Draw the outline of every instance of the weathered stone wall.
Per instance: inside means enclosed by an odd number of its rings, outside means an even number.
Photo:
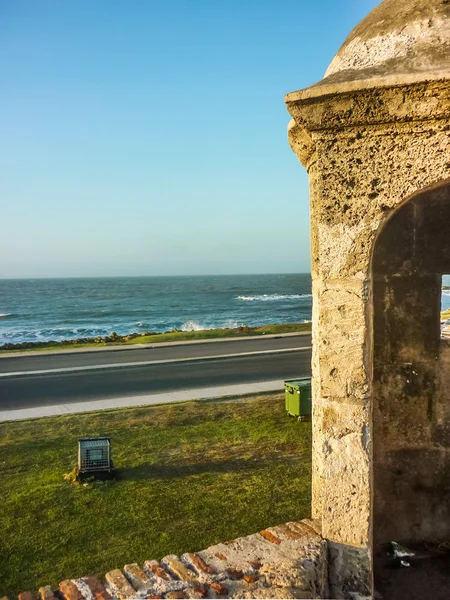
[[[148,560],[143,565],[133,564],[108,572],[103,580],[92,576],[66,580],[60,583],[58,591],[48,586],[40,587],[39,600],[120,600],[168,598],[284,598],[329,599],[327,573],[327,543],[321,538],[319,524],[309,519],[299,522],[291,522],[264,530],[259,533],[215,545],[197,553],[187,553],[179,557],[170,554],[160,561]],[[19,600],[38,600],[38,596],[31,592],[19,594]]]
[[[361,561],[369,561],[372,528],[373,360],[373,283],[371,267],[372,255],[377,235],[394,211],[418,191],[450,177],[450,87],[446,81],[356,90],[313,88],[287,95],[286,102],[294,121],[289,130],[290,143],[310,174],[312,272],[313,282],[313,517],[322,518],[324,537],[341,546],[362,547]],[[336,591],[346,586],[344,570],[336,576]]]

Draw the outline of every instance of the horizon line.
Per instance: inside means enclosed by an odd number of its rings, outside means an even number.
[[[0,281],[40,280],[67,279],[104,279],[127,278],[159,278],[182,277],[228,277],[239,276],[290,275],[311,275],[310,272],[275,272],[270,273],[227,273],[187,274],[165,275],[101,275],[57,276],[37,276],[15,277],[4,277],[0,276]]]

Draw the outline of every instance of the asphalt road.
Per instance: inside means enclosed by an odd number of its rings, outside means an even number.
[[[195,344],[196,350],[188,357],[184,356],[179,362],[152,364],[130,365],[124,364],[123,356],[120,364],[110,367],[111,362],[101,365],[96,361],[105,359],[104,354],[112,356],[116,353],[95,353],[103,356],[92,357],[98,368],[86,365],[88,370],[71,371],[69,367],[62,372],[48,372],[0,377],[0,410],[10,410],[67,403],[80,402],[135,395],[175,391],[185,389],[285,379],[310,375],[311,352],[308,346],[309,336],[281,338],[286,343],[269,353],[221,358],[210,357],[203,360],[182,360],[205,355],[204,350],[221,355],[226,354],[223,344]],[[54,362],[41,364],[40,360],[48,357],[36,357],[37,362],[25,362],[35,372],[38,365],[45,364],[44,370],[54,368]],[[241,345],[236,342],[230,349],[233,353],[251,351],[248,345]],[[303,349],[281,352],[293,340],[297,341],[294,347],[307,346]],[[264,346],[258,346],[258,351],[271,350],[269,340],[264,340]],[[136,361],[135,352],[129,352],[126,357],[132,362]],[[23,362],[17,370],[24,371]],[[170,359],[179,358],[171,354]],[[161,360],[159,353],[158,358],[152,360]]]
[[[172,345],[162,346],[157,344],[148,348],[136,348],[132,346],[116,349],[89,351],[75,351],[55,354],[55,353],[27,355],[17,354],[8,356],[0,355],[0,373],[7,373],[54,369],[75,368],[86,366],[105,365],[183,359],[260,351],[264,351],[302,347],[311,345],[311,335],[305,334],[292,336],[263,337],[237,340],[228,339],[219,341],[198,342],[181,345]]]

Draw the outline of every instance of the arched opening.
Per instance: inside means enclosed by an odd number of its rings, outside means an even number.
[[[372,263],[373,299],[373,536],[375,562],[375,587],[379,589],[386,575],[388,545],[393,541],[426,548],[440,540],[450,540],[450,342],[440,337],[440,322],[442,275],[450,273],[450,181],[446,180],[417,194],[399,208],[388,221],[376,240]],[[398,575],[392,575],[395,564],[391,560],[391,576],[397,581],[390,589],[390,598],[406,598],[405,576],[416,589],[426,579],[418,568],[399,568]],[[432,553],[423,552],[423,561],[433,572]],[[443,584],[442,578],[432,576],[438,588]],[[411,592],[410,598],[417,597]]]

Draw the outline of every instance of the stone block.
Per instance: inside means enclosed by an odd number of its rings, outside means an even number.
[[[105,587],[97,577],[92,576],[81,578],[81,580],[86,585],[87,585],[91,593],[95,600],[112,600],[111,594],[107,591]]]
[[[164,569],[160,565],[157,561],[153,560],[147,560],[144,564],[144,568],[148,573],[153,575],[156,579],[167,581],[173,579],[169,573]]]
[[[65,580],[59,584],[59,591],[63,596],[65,600],[85,600],[84,596],[74,580]]]
[[[181,556],[181,560],[190,567],[194,569],[197,573],[199,575],[211,576],[215,574],[216,570],[205,562],[198,554],[194,553],[186,553]]]
[[[356,432],[361,434],[367,429],[369,421],[368,408],[357,398],[348,397],[344,402],[341,398],[336,399],[328,398],[322,400],[321,413],[321,428],[320,437],[325,443],[328,438],[335,439],[340,439],[352,432]]]
[[[326,539],[357,547],[364,546],[368,543],[369,530],[370,500],[369,457],[368,449],[364,443],[364,431],[351,432],[340,438],[324,438],[323,464],[324,512],[322,521],[323,535]]]
[[[161,565],[174,576],[178,579],[188,582],[192,582],[197,581],[197,577],[195,573],[190,569],[175,555],[166,555],[161,561]]]
[[[123,600],[127,598],[131,598],[136,596],[136,591],[131,585],[121,570],[116,569],[109,572],[104,576],[108,584],[111,588],[118,596],[120,600]]]
[[[124,565],[123,571],[125,575],[132,585],[134,589],[138,592],[143,593],[151,593],[153,590],[153,583],[151,579],[147,576],[138,564],[134,563],[132,564]]]
[[[371,575],[369,551],[367,547],[363,548],[358,548],[345,544],[341,544],[332,542],[328,542],[329,556],[329,574],[330,594],[337,599],[352,598],[358,595],[371,597]]]

